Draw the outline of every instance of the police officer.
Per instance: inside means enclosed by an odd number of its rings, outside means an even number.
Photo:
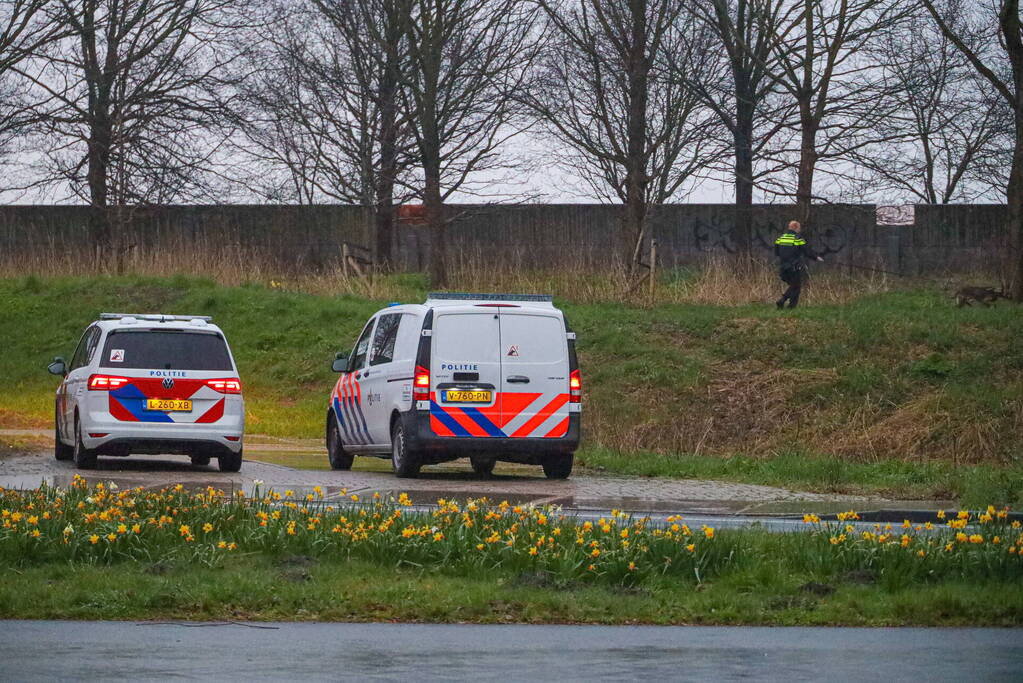
[[[774,247],[774,253],[779,259],[780,277],[788,286],[782,297],[775,303],[778,309],[784,308],[786,301],[790,310],[798,305],[802,283],[806,269],[805,260],[807,258],[823,261],[809,246],[800,234],[802,225],[797,221],[793,220],[788,223],[789,230],[776,239]]]

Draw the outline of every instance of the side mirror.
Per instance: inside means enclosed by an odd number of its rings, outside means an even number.
[[[348,367],[348,355],[342,352],[337,352],[331,366],[333,371],[338,373],[347,371]]]
[[[61,357],[55,357],[53,361],[47,366],[48,371],[52,374],[61,376],[65,376],[67,374],[67,370],[65,360]]]

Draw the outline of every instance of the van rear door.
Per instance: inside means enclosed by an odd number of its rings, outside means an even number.
[[[495,309],[449,310],[439,307],[435,309],[432,336],[431,383],[431,430],[439,436],[470,437],[503,437],[501,429],[501,328],[499,315]]]
[[[514,308],[503,308],[500,315],[502,420],[503,432],[510,437],[556,438],[567,434],[569,418],[569,367],[568,346],[564,321],[557,311],[545,312],[527,311]]]

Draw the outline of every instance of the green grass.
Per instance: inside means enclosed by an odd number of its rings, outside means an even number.
[[[822,305],[781,313],[768,306],[659,305],[648,309],[617,303],[579,303],[558,299],[577,333],[585,396],[583,462],[611,471],[672,476],[700,475],[828,490],[857,490],[907,497],[945,495],[1019,504],[1022,474],[1023,316],[1014,304],[958,309],[939,291],[921,288],[866,295],[845,304]],[[85,325],[106,309],[210,314],[225,329],[238,362],[245,387],[249,432],[292,437],[318,437],[322,434],[326,396],[335,377],[328,366],[335,351],[349,349],[367,317],[386,303],[353,297],[304,294],[258,284],[230,287],[191,277],[27,277],[0,280],[1,343],[0,374],[7,381],[0,397],[0,427],[45,427],[50,424],[55,380],[44,368],[54,355],[70,356]],[[390,288],[417,302],[426,294],[422,278],[394,276]]]
[[[998,510],[951,515],[949,525],[935,518],[936,528],[873,525],[853,530],[843,521],[828,525],[808,515],[805,531],[777,534],[760,531],[690,528],[673,516],[662,527],[619,513],[595,523],[577,523],[549,507],[521,508],[485,500],[443,503],[431,512],[417,512],[399,500],[335,501],[269,491],[248,500],[211,490],[113,490],[76,481],[69,489],[0,490],[0,618],[142,619],[146,618],[635,623],[926,625],[1023,625],[1023,533]]]
[[[16,569],[0,564],[5,576],[0,585],[0,619],[150,619],[524,623],[813,625],[906,626],[1018,626],[1023,624],[1023,598],[1015,582],[985,581],[966,584],[947,581],[894,589],[845,581],[834,584],[835,592],[821,597],[799,588],[807,582],[770,560],[758,571],[738,573],[697,587],[688,584],[627,590],[598,586],[546,586],[534,576],[501,574],[456,577],[439,570],[399,569],[361,562],[330,559],[309,562],[297,570],[287,560],[246,556],[214,568],[131,563],[103,566],[57,564]]]

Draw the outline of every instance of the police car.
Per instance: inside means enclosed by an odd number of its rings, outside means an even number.
[[[55,419],[55,457],[59,460],[72,460],[82,469],[95,467],[98,455],[113,455],[178,453],[190,455],[194,465],[207,465],[212,457],[218,457],[220,471],[239,471],[243,452],[244,409],[240,378],[223,332],[205,316],[142,315],[105,313],[86,329],[69,364],[58,356],[47,369],[63,378],[56,392]]]
[[[341,374],[330,395],[326,418],[326,441],[331,468],[349,470],[355,455],[389,457],[398,477],[415,477],[422,466],[468,456],[476,473],[489,476],[497,460],[541,465],[548,478],[568,478],[580,439],[581,381],[575,350],[575,335],[548,295],[430,294],[423,305],[393,305],[378,312],[367,322],[350,355],[338,353],[332,368]]]

